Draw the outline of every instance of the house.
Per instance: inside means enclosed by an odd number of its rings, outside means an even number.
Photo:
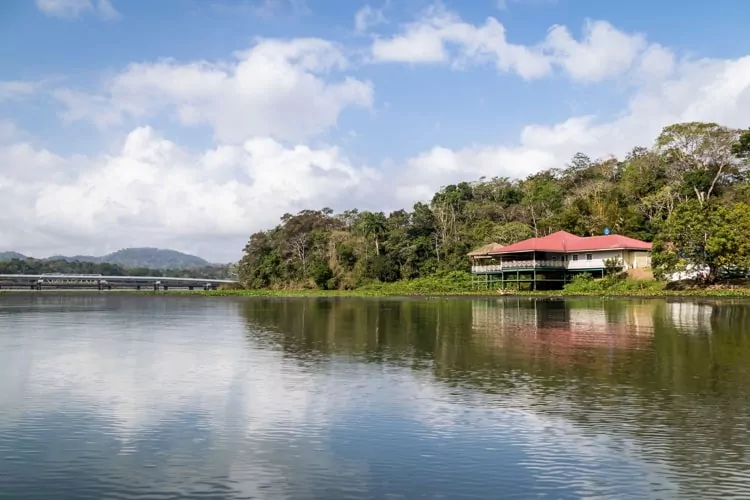
[[[505,246],[493,243],[482,247],[468,254],[472,261],[472,274],[477,278],[475,281],[490,288],[499,283],[505,287],[505,282],[510,282],[520,289],[522,283],[528,283],[531,289],[546,289],[559,288],[575,274],[588,273],[597,276],[604,276],[608,262],[617,262],[625,269],[650,268],[650,259],[651,243],[646,242],[620,235],[607,235],[587,237],[580,237],[564,231],[559,231],[544,237],[533,238]]]

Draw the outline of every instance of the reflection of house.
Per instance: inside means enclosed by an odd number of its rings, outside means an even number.
[[[612,307],[602,304],[573,305],[570,301],[503,298],[472,301],[472,326],[475,333],[486,342],[498,348],[510,348],[526,351],[532,351],[539,348],[553,348],[557,355],[569,356],[575,349],[616,348],[631,349],[649,345],[654,334],[654,303],[630,304],[625,308]]]
[[[491,243],[468,254],[472,261],[472,273],[480,278],[480,282],[488,284],[502,284],[511,283],[520,288],[522,283],[529,283],[533,289],[539,288],[559,288],[573,275],[579,273],[587,273],[603,277],[608,261],[617,262],[626,269],[646,268],[650,266],[651,243],[646,242],[620,235],[610,235],[587,237],[580,237],[561,230],[545,237],[529,239],[506,246]]]
[[[693,332],[703,330],[711,331],[711,319],[714,308],[711,304],[691,302],[689,301],[677,301],[668,303],[669,315],[674,325],[678,328],[689,332]]]

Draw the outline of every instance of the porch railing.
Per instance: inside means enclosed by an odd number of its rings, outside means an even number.
[[[556,260],[521,260],[517,261],[510,261],[497,264],[479,265],[472,266],[472,273],[484,273],[499,272],[503,270],[512,270],[526,268],[526,269],[541,268],[552,268],[563,269],[566,267],[564,261]]]

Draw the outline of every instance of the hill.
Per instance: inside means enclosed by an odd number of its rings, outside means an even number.
[[[0,261],[6,261],[14,259],[26,259],[26,256],[17,252],[12,251],[8,251],[6,252],[0,252]]]
[[[100,258],[100,262],[115,264],[128,268],[143,267],[151,269],[182,269],[209,265],[209,262],[199,257],[169,249],[147,248],[127,248],[112,253]]]
[[[209,262],[199,257],[173,250],[144,247],[146,248],[126,248],[101,257],[81,255],[69,256],[56,255],[43,260],[55,261],[104,263],[118,265],[124,268],[173,269],[184,269],[207,266]],[[7,261],[13,259],[26,259],[27,257],[17,252],[0,252],[0,261]]]

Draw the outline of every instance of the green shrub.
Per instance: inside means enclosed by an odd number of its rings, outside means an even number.
[[[364,285],[356,289],[359,291],[375,293],[385,295],[426,295],[431,293],[446,294],[454,293],[459,294],[467,293],[472,291],[472,277],[470,273],[459,271],[437,273],[430,276],[409,280],[405,280],[388,283],[376,282]]]
[[[327,264],[318,263],[311,268],[310,275],[313,280],[318,287],[325,290],[329,289],[329,282],[335,277],[332,270]]]
[[[664,288],[664,283],[653,280],[639,280],[628,278],[623,278],[616,275],[611,275],[601,279],[594,279],[591,275],[583,274],[574,277],[571,282],[565,285],[563,290],[564,294],[620,294],[632,292],[661,292]]]

